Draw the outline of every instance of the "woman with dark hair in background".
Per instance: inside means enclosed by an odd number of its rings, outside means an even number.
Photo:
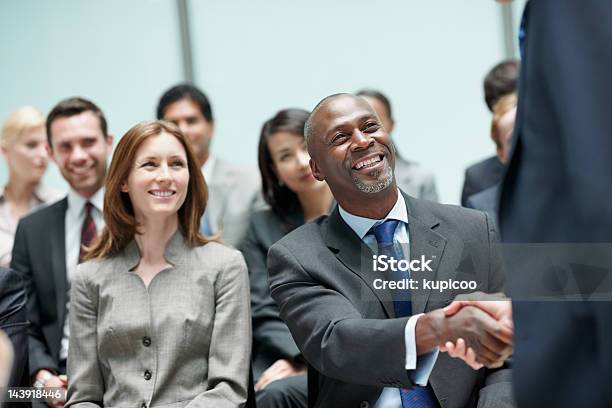
[[[267,278],[266,258],[269,247],[292,230],[328,212],[333,203],[333,197],[326,183],[317,180],[313,177],[309,164],[310,157],[307,151],[303,128],[310,112],[299,109],[286,109],[278,112],[275,116],[264,123],[259,140],[258,161],[262,179],[263,196],[271,208],[253,214],[246,237],[241,246],[248,268],[250,277],[253,332],[253,367],[258,408],[279,407],[307,407],[307,395],[306,367],[287,327],[280,318],[278,308],[270,296]]]
[[[104,208],[105,228],[87,255],[88,261],[80,265],[72,282],[70,310],[70,345],[68,359],[68,393],[66,406],[158,406],[169,407],[202,406],[236,408],[246,402],[251,342],[249,299],[246,265],[239,252],[212,241],[199,233],[199,223],[207,202],[207,187],[188,141],[175,125],[160,120],[138,124],[130,129],[118,143],[105,183]]]

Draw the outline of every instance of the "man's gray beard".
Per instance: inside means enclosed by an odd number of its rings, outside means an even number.
[[[379,192],[385,189],[391,185],[393,181],[393,170],[390,166],[386,166],[383,174],[377,175],[378,179],[375,183],[371,184],[365,184],[359,179],[354,176],[353,181],[357,188],[362,192],[370,194],[374,194]]]

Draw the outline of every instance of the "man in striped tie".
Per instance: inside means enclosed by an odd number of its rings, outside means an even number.
[[[503,291],[504,278],[496,245],[496,231],[486,213],[414,199],[397,188],[394,176],[395,153],[390,138],[370,105],[363,99],[347,94],[337,94],[323,99],[314,109],[305,127],[313,174],[318,180],[326,180],[338,204],[332,214],[296,229],[273,246],[268,257],[271,293],[297,344],[310,366],[310,400],[317,407],[407,408],[412,407],[512,407],[510,371],[503,363],[512,351],[512,325],[479,308],[467,304],[452,313],[443,310],[456,296],[477,290],[490,293]],[[462,361],[440,352],[449,343],[458,344],[458,339],[474,353],[472,363],[489,367],[474,371]]]

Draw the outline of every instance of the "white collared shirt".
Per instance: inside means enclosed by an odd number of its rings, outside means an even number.
[[[82,227],[85,217],[85,204],[89,201],[93,206],[91,214],[96,226],[97,233],[100,233],[104,225],[102,213],[104,193],[104,189],[98,190],[91,198],[87,199],[82,196],[72,189],[70,189],[67,196],[68,205],[65,216],[65,262],[68,283],[70,283],[75,273],[79,257],[81,241],[81,233]],[[68,298],[67,313],[65,318],[63,334],[59,356],[62,360],[67,358],[69,338],[68,315],[68,310],[69,300]]]
[[[207,185],[209,185],[211,182],[214,170],[214,167],[216,163],[216,158],[213,156],[209,154],[208,158],[201,168]]]
[[[410,238],[408,232],[408,215],[404,198],[400,190],[398,188],[398,198],[392,209],[383,219],[371,219],[355,215],[348,212],[339,205],[339,212],[341,217],[363,242],[370,247],[374,253],[378,253],[378,246],[375,238],[372,234],[368,234],[372,227],[379,225],[389,219],[401,221],[396,228],[394,235],[394,241],[402,244],[405,258],[409,258],[410,254],[406,252],[409,247]],[[406,347],[405,370],[413,370],[410,374],[415,383],[422,386],[426,386],[439,352],[438,348],[427,354],[417,356],[415,333],[416,324],[421,314],[410,316],[405,329],[405,341]],[[391,407],[401,407],[401,398],[397,389],[391,388],[385,388],[376,404],[376,408]]]

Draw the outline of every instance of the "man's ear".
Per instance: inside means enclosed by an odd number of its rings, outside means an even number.
[[[107,153],[110,154],[111,154],[113,146],[113,135],[109,134],[105,137],[105,141],[107,145]]]
[[[311,158],[309,162],[313,176],[319,181],[325,181],[325,177],[323,173],[320,170],[318,165]]]
[[[52,147],[51,146],[48,142],[46,145],[46,149],[48,156],[53,162],[57,163],[54,156]]]

